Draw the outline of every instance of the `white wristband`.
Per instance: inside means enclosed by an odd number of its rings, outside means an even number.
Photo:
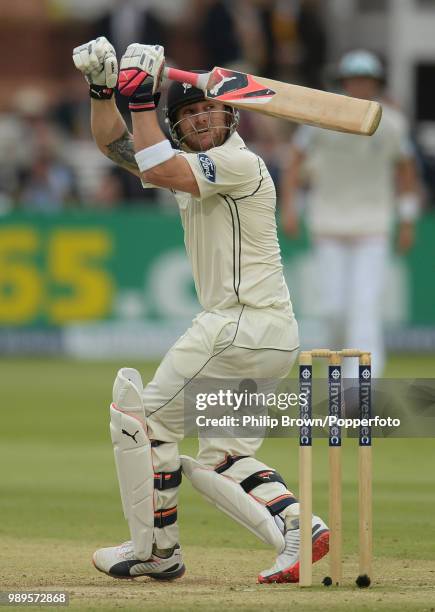
[[[419,213],[419,199],[417,195],[413,193],[406,193],[399,196],[398,201],[398,212],[400,220],[406,222],[412,222],[418,217]]]
[[[135,154],[135,158],[140,171],[143,172],[148,170],[170,159],[175,156],[175,151],[173,150],[169,140],[166,139],[142,150]]]

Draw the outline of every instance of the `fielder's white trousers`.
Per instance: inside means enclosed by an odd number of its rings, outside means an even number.
[[[381,304],[389,247],[389,240],[387,236],[375,236],[355,238],[334,238],[317,236],[314,241],[316,258],[319,299],[330,334],[330,348],[356,348],[372,352],[372,372],[374,377],[381,377],[384,366],[385,356],[381,315]],[[343,372],[345,377],[356,377],[355,366],[350,363],[345,363]]]

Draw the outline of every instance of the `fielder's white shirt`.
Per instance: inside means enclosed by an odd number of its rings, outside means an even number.
[[[294,145],[306,155],[306,169],[310,185],[307,220],[311,231],[318,235],[341,236],[351,236],[389,233],[395,217],[395,166],[398,161],[412,156],[412,146],[409,140],[407,122],[401,113],[387,105],[383,105],[383,115],[379,128],[372,137],[345,134],[307,126],[300,127],[295,134]]]

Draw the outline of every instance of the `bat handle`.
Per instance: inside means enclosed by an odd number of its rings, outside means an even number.
[[[171,67],[165,67],[163,71],[164,76],[170,80],[177,81],[183,83],[187,83],[193,86],[201,89],[205,89],[209,77],[209,73],[198,73],[176,69]]]

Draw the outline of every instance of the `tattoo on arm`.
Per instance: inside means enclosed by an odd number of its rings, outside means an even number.
[[[136,174],[139,170],[134,156],[135,154],[132,135],[126,130],[120,138],[107,145],[107,157],[121,167]]]

